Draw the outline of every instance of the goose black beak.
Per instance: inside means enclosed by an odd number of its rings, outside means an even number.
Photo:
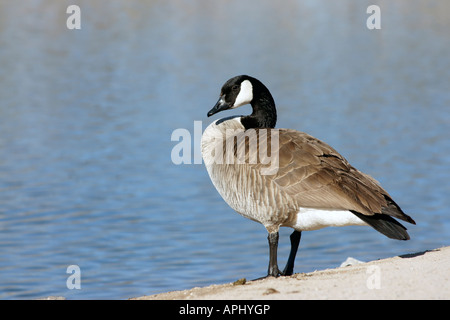
[[[230,109],[230,105],[224,101],[224,96],[221,96],[215,105],[207,114],[208,118],[209,117],[221,111],[225,110]]]

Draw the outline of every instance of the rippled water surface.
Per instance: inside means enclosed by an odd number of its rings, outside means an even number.
[[[120,299],[235,280],[244,277],[251,279],[264,275],[269,261],[265,228],[234,213],[217,194],[202,164],[173,164],[170,153],[178,141],[171,141],[172,132],[180,127],[188,130],[194,143],[200,136],[194,133],[194,121],[202,121],[203,130],[212,120],[205,115],[216,101],[223,82],[234,75],[246,73],[261,79],[271,90],[278,105],[278,126],[303,130],[331,144],[356,167],[376,177],[418,225],[408,226],[412,240],[405,242],[391,240],[370,229],[359,227],[331,228],[304,233],[296,264],[296,273],[337,266],[349,256],[365,261],[449,245],[450,170],[450,5],[448,1],[375,1],[381,8],[381,30],[368,30],[366,25],[368,1],[137,1],[76,1],[26,0],[18,2],[0,0],[0,299],[38,298],[51,295],[77,299]],[[68,30],[66,8],[75,2],[81,7],[81,30]],[[66,284],[68,265],[79,265],[81,272],[81,289],[69,290]],[[279,261],[283,265],[289,250],[289,229],[281,229]],[[249,106],[241,108],[238,113],[250,113]],[[218,116],[234,115],[233,110]]]

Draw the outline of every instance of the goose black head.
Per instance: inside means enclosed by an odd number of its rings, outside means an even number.
[[[253,86],[252,82],[253,78],[245,75],[240,75],[242,76],[237,76],[230,79],[224,84],[221,90],[220,97],[215,105],[207,114],[208,118],[209,117],[221,111],[236,108],[241,106],[252,102],[253,98]]]
[[[241,122],[246,129],[253,128],[274,128],[277,119],[275,103],[270,92],[264,84],[257,79],[246,75],[241,75],[230,79],[224,84],[221,90],[220,97],[216,105],[206,114],[209,117],[221,111],[237,108],[246,104],[251,104],[252,108],[252,114],[247,116],[240,116]]]

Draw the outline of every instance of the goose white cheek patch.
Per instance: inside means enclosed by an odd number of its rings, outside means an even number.
[[[253,88],[251,82],[248,80],[244,80],[241,84],[239,93],[232,108],[236,108],[249,103],[252,101],[253,97]]]

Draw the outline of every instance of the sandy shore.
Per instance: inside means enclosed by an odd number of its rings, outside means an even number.
[[[165,300],[182,299],[201,300],[205,299],[218,300],[316,299],[450,299],[450,246],[442,248],[344,267],[313,272],[296,274],[290,277],[270,278],[252,281],[246,281],[242,279],[233,284],[215,285],[187,290],[170,292],[134,298],[142,300]]]

